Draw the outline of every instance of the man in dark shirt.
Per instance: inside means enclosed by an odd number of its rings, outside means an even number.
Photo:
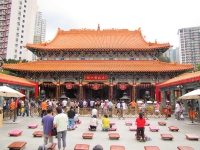
[[[69,131],[73,129],[74,127],[74,122],[75,110],[74,112],[73,107],[70,107],[70,110],[67,112],[68,116],[68,129]]]

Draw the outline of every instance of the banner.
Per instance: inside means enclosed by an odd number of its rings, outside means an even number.
[[[98,90],[100,86],[100,85],[96,83],[92,85],[92,86],[94,90]]]
[[[108,75],[102,74],[85,74],[84,76],[84,80],[89,81],[104,81],[108,80]]]
[[[68,89],[72,89],[72,83],[66,83],[66,88]]]
[[[127,85],[123,83],[119,85],[121,90],[125,90],[127,86],[125,86]]]

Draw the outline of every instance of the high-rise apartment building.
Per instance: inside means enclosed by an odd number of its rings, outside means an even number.
[[[37,3],[37,0],[0,0],[0,56],[7,59],[25,59],[30,61],[33,60],[33,56],[32,52],[31,52],[24,47],[27,43],[33,43],[34,33],[35,19]]]
[[[164,53],[164,57],[165,56],[169,57],[171,62],[177,61],[175,62],[180,63],[180,61],[179,48],[177,47],[175,48],[170,48]]]
[[[184,64],[192,64],[196,66],[196,65],[200,64],[200,27],[192,27],[188,28],[183,28],[178,30],[179,41],[180,55],[180,62]]]
[[[34,43],[37,44],[41,42],[45,43],[43,42],[45,42],[46,32],[46,19],[43,19],[42,16],[42,12],[37,11],[36,14],[35,26],[34,39]]]

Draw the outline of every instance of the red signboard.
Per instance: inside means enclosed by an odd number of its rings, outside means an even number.
[[[100,86],[100,85],[96,83],[92,85],[94,90],[98,90]]]
[[[104,74],[85,74],[84,76],[84,80],[93,81],[104,81],[108,80],[108,76]]]
[[[66,88],[68,89],[72,89],[72,83],[66,83]]]
[[[126,84],[123,83],[119,85],[121,90],[125,90],[126,88]]]

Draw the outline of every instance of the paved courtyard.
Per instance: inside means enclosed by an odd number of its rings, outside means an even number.
[[[190,125],[190,121],[187,120],[183,121],[178,121],[174,119],[174,117],[169,118],[168,120],[164,120],[164,118],[151,118],[147,121],[150,122],[150,126],[161,128],[158,132],[151,132],[148,126],[146,126],[145,133],[152,140],[144,142],[140,142],[135,139],[135,131],[129,131],[129,126],[125,126],[125,121],[129,121],[135,122],[135,118],[125,118],[125,120],[119,120],[116,118],[110,118],[110,120],[116,122],[117,131],[113,131],[105,132],[101,131],[100,125],[98,126],[97,131],[93,131],[94,134],[93,139],[83,139],[81,135],[85,132],[92,132],[87,130],[90,118],[88,117],[80,117],[82,124],[77,125],[76,130],[67,132],[67,150],[73,150],[76,144],[90,144],[90,150],[97,144],[101,144],[105,150],[109,150],[111,145],[124,145],[126,150],[144,150],[144,146],[158,146],[162,150],[177,150],[177,146],[191,146],[194,150],[199,150],[200,141],[190,141],[185,138],[185,134],[195,134],[200,136],[200,125],[198,124],[194,125]],[[32,133],[37,130],[42,130],[41,122],[41,118],[37,117],[32,118],[28,117],[18,117],[18,124],[7,124],[11,121],[4,121],[3,125],[0,129],[0,136],[1,150],[8,150],[7,146],[11,143],[15,141],[26,141],[27,143],[25,150],[37,150],[38,146],[43,143],[43,138],[39,137],[32,137]],[[16,129],[23,130],[22,135],[17,137],[8,136],[8,132]],[[119,133],[121,138],[118,140],[110,140],[107,134],[112,132]],[[163,133],[172,134],[174,138],[173,140],[162,140],[160,134]],[[169,131],[168,126],[172,126],[171,125],[179,127],[180,131],[176,132]],[[32,123],[37,123],[39,126],[35,129],[28,129],[28,125]],[[168,124],[165,126],[159,126],[157,121],[164,121]],[[57,143],[57,138],[53,140]],[[101,119],[98,120],[101,122]],[[131,125],[134,126],[136,125]],[[57,146],[56,149],[57,150]]]

